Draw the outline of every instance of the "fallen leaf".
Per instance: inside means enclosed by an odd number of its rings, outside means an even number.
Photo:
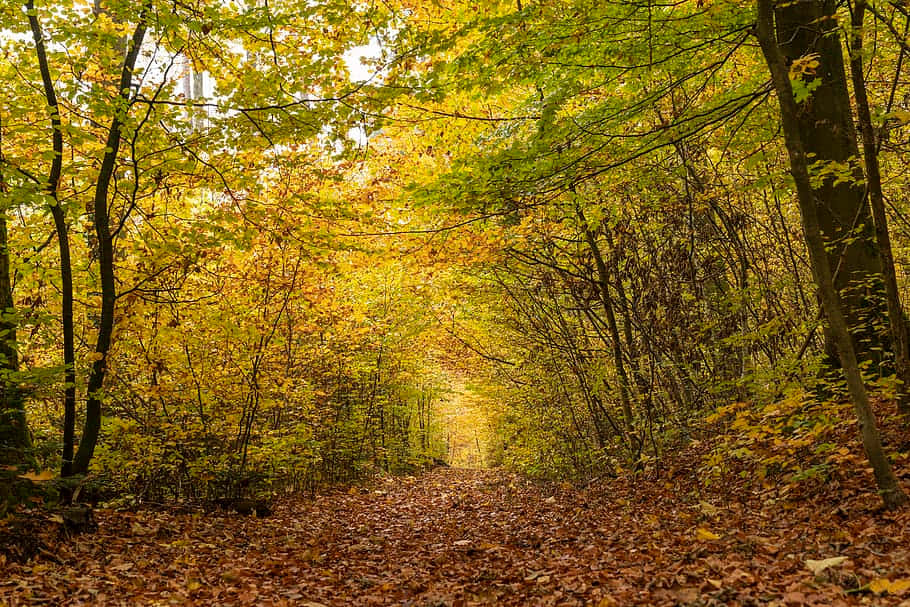
[[[221,579],[228,583],[232,583],[236,582],[242,578],[242,572],[235,570],[229,570],[221,573]]]
[[[878,595],[885,595],[900,596],[910,591],[910,578],[906,578],[894,580],[890,580],[887,578],[876,578],[868,584],[869,590]]]
[[[721,536],[705,528],[699,527],[696,531],[696,537],[701,541],[709,541],[720,540]]]
[[[45,470],[34,473],[30,473],[18,474],[19,478],[27,479],[35,482],[39,482],[51,480],[55,477],[55,472],[51,470]]]
[[[720,509],[713,505],[705,501],[701,501],[699,504],[699,510],[704,514],[708,516],[713,516],[717,515],[720,511]]]
[[[805,562],[806,567],[816,576],[820,575],[824,571],[829,568],[839,566],[848,560],[849,557],[841,556],[819,560],[807,559]]]

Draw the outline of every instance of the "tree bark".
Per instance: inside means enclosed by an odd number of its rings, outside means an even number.
[[[634,426],[634,414],[631,403],[630,392],[630,385],[623,358],[622,345],[617,324],[611,295],[609,289],[609,273],[603,256],[594,234],[588,225],[586,218],[580,206],[576,203],[576,213],[583,231],[585,239],[594,259],[598,277],[598,290],[607,318],[614,364],[619,378],[620,397],[621,405],[627,430],[631,431]]]
[[[804,83],[817,87],[806,102],[796,105],[796,129],[803,146],[810,175],[828,169],[847,170],[849,178],[838,184],[834,175],[826,176],[821,183],[815,183],[815,212],[827,252],[829,268],[839,268],[834,277],[834,286],[843,304],[843,312],[854,343],[854,349],[860,362],[881,363],[881,352],[888,350],[887,337],[874,327],[883,325],[886,318],[885,297],[881,282],[882,260],[875,238],[873,221],[863,183],[863,171],[858,161],[859,153],[840,38],[837,29],[835,0],[795,0],[778,3],[774,10],[778,49],[786,68],[801,69]],[[825,335],[826,349],[831,360],[837,360],[836,337],[828,330]],[[808,59],[816,59],[819,65],[810,68]]]
[[[93,205],[95,230],[98,241],[100,278],[102,295],[100,324],[98,330],[94,359],[88,381],[87,392],[86,415],[79,447],[75,454],[72,469],[74,474],[84,474],[88,471],[101,428],[103,396],[102,392],[107,369],[107,361],[112,339],[116,298],[113,240],[108,213],[108,194],[113,175],[121,141],[121,131],[123,124],[123,113],[129,108],[133,73],[147,28],[146,20],[149,12],[149,5],[144,5],[133,33],[120,75],[118,104],[108,132],[104,153],[96,185]]]
[[[17,463],[23,459],[23,453],[31,446],[23,399],[16,377],[19,367],[17,344],[17,320],[12,291],[6,211],[5,206],[0,208],[0,463]],[[0,194],[7,194],[7,188],[1,171],[0,174]],[[3,166],[3,154],[0,146],[0,172]]]
[[[872,120],[863,67],[864,19],[867,7],[866,0],[857,0],[854,6],[850,68],[856,104],[858,121],[862,137],[866,190],[873,215],[876,241],[881,252],[882,274],[885,289],[891,341],[895,358],[895,371],[899,383],[897,391],[898,409],[905,415],[910,415],[910,351],[905,320],[897,281],[894,257],[890,237],[884,200],[875,129]]]
[[[757,0],[756,34],[769,70],[780,107],[785,143],[788,153],[813,274],[818,287],[821,301],[830,326],[829,332],[835,346],[859,423],[864,448],[873,470],[879,491],[886,507],[893,508],[906,504],[908,499],[899,484],[884,451],[860,370],[854,343],[843,308],[848,308],[852,300],[841,298],[834,283],[831,262],[820,220],[820,209],[826,206],[824,195],[833,193],[827,188],[813,189],[810,174],[810,159],[802,138],[813,131],[801,123],[813,117],[801,111],[795,99],[786,56],[778,40],[788,41],[793,34],[793,21],[776,22],[772,0]],[[815,27],[822,9],[834,7],[826,0],[798,0],[795,6],[808,20],[804,27]],[[843,100],[833,100],[835,104],[841,105]],[[835,49],[840,53],[839,43]]]
[[[65,214],[58,200],[58,186],[62,172],[63,138],[55,87],[51,76],[41,27],[32,0],[27,0],[26,9],[35,47],[43,89],[51,120],[53,157],[44,194],[51,198],[50,209],[54,222],[58,242],[61,282],[61,320],[63,336],[64,374],[64,413],[61,475],[71,476],[75,436],[76,410],[76,384],[73,307],[74,302],[72,265]]]

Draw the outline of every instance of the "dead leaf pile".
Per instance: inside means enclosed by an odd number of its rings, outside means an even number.
[[[504,472],[442,469],[414,478],[385,479],[367,488],[333,492],[313,499],[295,498],[279,503],[272,517],[263,519],[226,514],[98,511],[98,532],[60,539],[29,564],[0,564],[0,605],[253,605],[276,606],[395,605],[415,607],[467,607],[471,605],[611,606],[632,605],[827,605],[910,605],[910,512],[878,512],[876,497],[857,488],[799,503],[757,494],[729,498],[719,491],[708,495],[685,475],[666,483],[627,478],[579,490],[563,484],[538,484]]]

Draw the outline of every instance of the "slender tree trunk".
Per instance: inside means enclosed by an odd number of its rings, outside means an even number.
[[[64,413],[61,475],[66,476],[72,475],[72,465],[75,437],[76,409],[76,384],[73,305],[74,301],[72,265],[65,214],[58,200],[58,186],[62,172],[63,138],[54,82],[51,77],[42,30],[32,0],[27,0],[26,8],[42,80],[42,86],[52,125],[52,144],[53,156],[45,192],[51,200],[50,209],[54,222],[60,260],[61,290],[61,320],[63,336],[64,377]]]
[[[13,463],[23,460],[23,452],[30,447],[30,438],[27,425],[23,398],[16,377],[19,367],[17,347],[17,317],[13,299],[6,211],[6,207],[0,207],[0,463]],[[0,194],[7,194],[7,188],[3,175],[2,131],[0,133]]]
[[[61,269],[61,288],[62,298],[61,317],[63,333],[64,375],[64,411],[62,465],[61,473],[63,477],[71,475],[75,441],[76,407],[76,363],[74,339],[73,292],[73,277],[67,226],[62,208],[58,204],[51,208],[57,235]]]
[[[88,381],[87,392],[86,414],[81,441],[73,462],[73,474],[84,474],[88,471],[101,428],[103,396],[102,392],[107,369],[107,361],[112,339],[116,298],[113,241],[108,211],[108,194],[113,175],[121,141],[122,110],[118,108],[110,126],[95,190],[93,205],[95,230],[98,242],[101,289],[101,315],[95,350],[95,355]],[[133,73],[146,31],[149,6],[145,5],[142,9],[138,24],[133,32],[120,76],[118,100],[125,108],[129,107]]]
[[[895,265],[883,195],[877,144],[866,87],[863,64],[864,21],[867,5],[865,0],[857,0],[854,7],[850,69],[854,88],[858,120],[862,136],[866,189],[874,221],[876,241],[880,250],[891,338],[895,357],[895,369],[899,384],[897,392],[899,410],[906,415],[910,415],[910,355],[906,325],[898,287]]]
[[[860,370],[853,339],[842,307],[849,305],[850,299],[842,300],[835,286],[830,259],[819,217],[819,209],[825,206],[824,195],[832,193],[826,187],[813,190],[809,169],[809,158],[803,140],[807,130],[800,126],[808,117],[801,112],[795,100],[786,57],[777,41],[793,34],[792,21],[785,22],[787,26],[783,30],[779,21],[775,37],[775,16],[772,0],[757,0],[757,15],[756,34],[769,69],[780,106],[782,123],[786,146],[790,160],[791,173],[794,179],[811,266],[841,365],[859,423],[865,451],[872,466],[879,491],[886,507],[893,508],[907,503],[908,499],[900,486],[884,451]],[[805,27],[815,27],[821,9],[833,7],[825,0],[799,1],[796,5],[808,20]],[[813,5],[815,10],[805,10],[809,5]],[[839,43],[835,49],[840,53]]]
[[[616,320],[608,282],[609,276],[606,264],[595,236],[588,224],[580,205],[576,204],[576,212],[587,243],[594,259],[598,275],[598,282],[599,294],[606,314],[610,335],[613,360],[619,379],[620,397],[623,413],[627,429],[631,431],[634,425],[634,415],[631,403],[629,381],[623,358],[622,345]]]
[[[613,241],[611,231],[607,228],[605,235],[611,251],[611,265],[616,287],[617,298],[622,319],[623,334],[633,375],[639,396],[646,411],[651,409],[652,402],[652,390],[642,370],[643,363],[641,354],[632,333],[632,320],[627,297],[620,272],[619,253]]]

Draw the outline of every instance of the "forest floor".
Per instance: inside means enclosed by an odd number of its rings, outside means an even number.
[[[43,555],[24,564],[0,563],[0,605],[286,605],[290,606],[393,605],[421,607],[466,607],[470,605],[591,605],[602,607],[629,605],[910,605],[910,511],[880,512],[875,494],[847,487],[796,501],[778,493],[751,493],[745,500],[724,498],[725,486],[707,494],[668,469],[653,478],[612,479],[580,490],[567,484],[539,484],[505,472],[439,469],[418,476],[379,479],[367,486],[278,502],[272,516],[262,519],[225,513],[187,514],[151,509],[128,512],[98,510],[98,532],[47,539]]]

